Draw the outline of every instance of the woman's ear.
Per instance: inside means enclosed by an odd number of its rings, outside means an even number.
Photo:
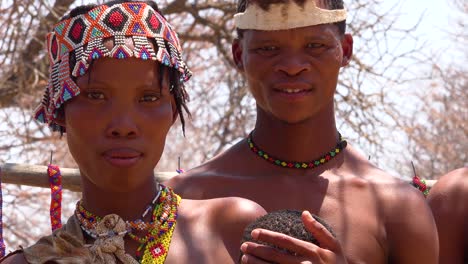
[[[63,127],[65,127],[65,115],[64,106],[63,106],[58,109],[57,110],[57,115],[54,119],[55,123]]]

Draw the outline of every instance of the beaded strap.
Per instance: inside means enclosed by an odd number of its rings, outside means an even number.
[[[4,242],[3,233],[3,220],[2,216],[3,204],[3,197],[1,185],[1,177],[2,173],[1,168],[0,166],[0,258],[5,256],[6,247]]]
[[[319,158],[315,160],[306,162],[290,161],[284,161],[277,158],[269,154],[262,150],[254,143],[252,135],[254,131],[252,131],[247,138],[247,142],[251,150],[260,157],[269,162],[280,167],[302,169],[312,169],[324,164],[331,160],[345,149],[347,145],[347,141],[342,138],[341,134],[339,134],[339,140],[335,147],[330,151],[325,154]]]
[[[55,165],[49,164],[48,167],[49,182],[51,190],[50,216],[51,225],[52,231],[62,227],[61,218],[62,191],[62,178],[61,173],[59,167]]]
[[[142,258],[141,259],[141,264],[163,264],[167,256],[172,238],[175,228],[178,215],[178,206],[182,198],[176,194],[170,189],[168,189],[169,191],[166,199],[171,199],[171,203],[170,210],[169,214],[159,228],[150,230],[153,238],[149,240],[145,247],[145,250]],[[163,210],[160,207],[159,210]]]

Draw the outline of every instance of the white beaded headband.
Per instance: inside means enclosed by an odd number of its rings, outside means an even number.
[[[265,30],[265,31],[290,29],[338,22],[346,20],[347,14],[346,9],[332,10],[324,9],[317,7],[314,0],[306,1],[303,7],[291,0],[286,3],[281,3],[271,4],[268,10],[262,9],[258,4],[254,3],[250,4],[243,13],[239,13],[234,16],[235,24],[238,29],[242,29]]]

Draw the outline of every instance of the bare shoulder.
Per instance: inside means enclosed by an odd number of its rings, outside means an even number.
[[[402,202],[406,204],[415,204],[424,203],[424,197],[417,189],[413,187],[406,181],[396,176],[394,176],[384,171],[372,164],[355,150],[351,148],[346,157],[347,161],[344,169],[350,176],[350,181],[356,186],[365,186],[371,189],[378,197],[381,201],[381,205],[391,208],[395,205],[400,207]]]
[[[450,172],[440,178],[430,191],[428,197],[428,202],[436,216],[446,215],[452,217],[456,217],[454,220],[468,216],[468,203],[465,202],[468,198],[468,168],[462,168]]]
[[[19,253],[15,253],[0,260],[0,263],[5,264],[26,264],[28,263],[25,258],[23,253],[21,252]]]
[[[440,263],[466,263],[468,259],[468,240],[466,237],[468,234],[468,225],[466,219],[468,216],[468,185],[468,168],[462,168],[450,172],[439,179],[429,193],[428,202],[432,210],[437,226],[439,234],[440,246]]]
[[[438,239],[436,226],[430,209],[423,194],[407,182],[395,176],[389,174],[372,165],[364,158],[357,156],[353,160],[355,165],[347,168],[353,176],[353,186],[364,186],[373,194],[372,197],[378,205],[380,214],[379,218],[385,230],[386,241],[386,245],[390,259],[390,263],[437,263],[438,253]]]
[[[223,198],[219,198],[202,200],[184,200],[186,208],[197,208],[194,210],[189,210],[196,214],[197,211],[204,215],[210,223],[215,226],[232,225],[237,225],[235,224],[244,225],[267,213],[262,207],[253,201],[247,199],[236,197],[227,197]]]
[[[205,193],[207,189],[205,188],[216,179],[213,178],[214,174],[215,173],[202,165],[189,171],[171,178],[171,179],[163,183],[172,188],[176,193],[180,195],[184,198],[195,199],[205,199],[206,197]]]
[[[164,183],[171,187],[180,195],[185,198],[196,199],[214,198],[212,195],[207,195],[207,193],[211,193],[212,189],[220,186],[223,179],[231,179],[232,173],[233,160],[237,158],[236,155],[238,146],[236,145],[230,149],[229,149],[203,164],[184,173],[176,176]]]
[[[442,176],[432,188],[429,194],[428,200],[431,204],[441,199],[447,200],[448,199],[459,199],[463,198],[468,199],[468,167],[458,169],[454,170]]]

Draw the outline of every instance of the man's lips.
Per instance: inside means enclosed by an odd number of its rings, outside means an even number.
[[[312,88],[310,84],[303,82],[285,82],[283,83],[278,83],[273,86],[274,91],[283,93],[292,94],[303,93],[312,91]]]

